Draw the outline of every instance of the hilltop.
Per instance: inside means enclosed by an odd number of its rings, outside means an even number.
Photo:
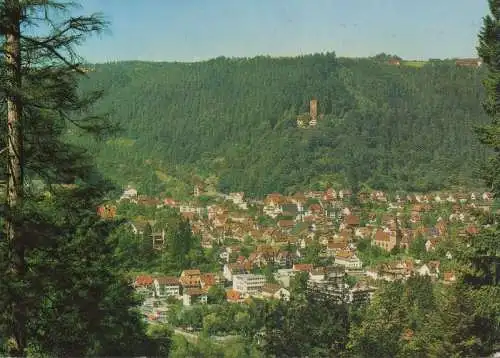
[[[196,63],[123,62],[93,65],[81,89],[104,88],[106,95],[95,108],[99,112],[107,112],[123,126],[121,135],[104,143],[86,143],[96,155],[99,164],[105,173],[120,184],[135,183],[141,185],[144,192],[154,193],[181,187],[180,192],[186,188],[173,177],[192,178],[194,174],[212,180],[219,190],[230,191],[242,190],[253,196],[275,191],[288,192],[328,185],[366,186],[384,190],[402,189],[412,191],[438,190],[452,186],[477,184],[474,175],[476,163],[486,155],[472,134],[473,125],[488,121],[481,108],[483,68],[456,66],[454,61],[434,61],[397,65],[381,58],[352,59],[338,58],[332,53],[288,58],[261,57],[232,59],[222,58]],[[317,126],[299,129],[297,117],[308,118],[310,99],[317,100]]]

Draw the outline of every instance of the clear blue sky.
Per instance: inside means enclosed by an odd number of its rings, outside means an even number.
[[[336,52],[338,56],[355,57],[371,56],[381,52],[396,54],[406,59],[416,59],[462,57],[476,57],[477,32],[481,25],[481,19],[488,11],[486,0],[81,0],[85,12],[101,11],[111,22],[110,31],[99,38],[94,38],[83,45],[80,52],[90,62],[101,62],[119,60],[196,61],[220,56],[235,57],[263,55],[284,56],[318,52]]]

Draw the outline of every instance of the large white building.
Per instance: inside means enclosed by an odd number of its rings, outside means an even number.
[[[238,292],[242,294],[253,294],[258,293],[265,284],[266,280],[264,275],[252,274],[242,274],[240,275],[233,275],[232,280],[233,278],[233,289]]]
[[[358,270],[362,268],[362,262],[355,254],[355,253],[348,251],[343,251],[336,253],[334,257],[335,261],[335,264],[343,266],[347,269],[356,270]]]
[[[164,276],[166,277],[159,277],[155,278],[153,282],[154,286],[155,292],[156,297],[168,297],[172,296],[176,297],[180,296],[180,284],[178,279],[175,277]]]

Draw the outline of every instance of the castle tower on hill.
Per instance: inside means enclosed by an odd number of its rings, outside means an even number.
[[[310,116],[312,120],[316,120],[317,118],[317,103],[318,103],[316,99],[311,99],[310,102]]]
[[[316,126],[318,119],[318,103],[317,99],[312,99],[310,100],[309,107],[309,113],[304,113],[297,116],[297,126],[300,128],[312,127]]]
[[[310,102],[310,126],[316,126],[317,122],[317,105],[318,103],[316,99],[311,99]]]

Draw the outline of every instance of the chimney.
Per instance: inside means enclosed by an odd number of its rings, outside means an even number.
[[[310,114],[311,120],[316,121],[317,117],[317,100],[315,99],[311,99],[310,102]]]

